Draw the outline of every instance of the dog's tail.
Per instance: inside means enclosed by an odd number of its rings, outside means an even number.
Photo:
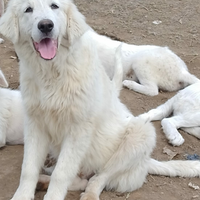
[[[195,75],[191,74],[187,71],[184,71],[183,74],[182,78],[181,83],[183,83],[183,88],[184,88],[189,85],[193,84],[197,82],[200,82],[200,78],[199,80]]]
[[[148,172],[149,174],[160,175],[168,176],[173,177],[177,176],[184,177],[199,177],[200,175],[200,161],[184,161],[179,160],[163,161],[161,162],[154,159],[150,159],[149,167]]]
[[[122,48],[123,43],[121,43],[117,48],[115,52],[115,68],[114,75],[112,81],[114,85],[116,90],[119,92],[122,88],[123,72],[122,56],[121,50]]]
[[[176,94],[175,96],[166,101],[165,103],[161,105],[154,109],[153,109],[146,113],[140,115],[143,119],[147,121],[151,121],[162,120],[164,118],[169,116],[173,111],[173,104],[176,99]]]

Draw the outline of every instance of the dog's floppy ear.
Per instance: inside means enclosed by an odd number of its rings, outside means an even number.
[[[5,77],[1,70],[0,71],[0,86],[4,87],[8,87],[8,82],[7,82]]]
[[[79,12],[76,6],[72,3],[70,3],[68,8],[66,12],[67,18],[67,34],[70,45],[71,44],[78,38],[82,35],[85,34],[83,33],[89,29],[89,27],[85,21],[85,17]]]
[[[11,41],[14,43],[16,43],[18,41],[19,37],[19,27],[17,17],[14,10],[12,10],[12,6],[8,6],[7,10],[6,11],[2,16],[0,19],[0,33],[6,37]]]

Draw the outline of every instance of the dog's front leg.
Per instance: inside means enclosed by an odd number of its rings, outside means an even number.
[[[64,200],[65,197],[69,188],[69,187],[77,174],[79,170],[81,162],[89,146],[91,138],[91,130],[84,128],[89,126],[87,125],[81,127],[76,132],[74,131],[68,134],[63,141],[61,149],[56,166],[52,174],[51,179],[47,193],[45,196],[44,200]]]
[[[27,120],[25,123],[25,131],[24,129],[25,138],[24,155],[22,169],[21,173],[20,184],[15,194],[12,199],[13,200],[30,200],[34,199],[34,195],[37,182],[39,177],[39,173],[42,165],[43,165],[48,152],[48,145],[49,141],[47,135],[39,129],[37,124],[32,121]]]

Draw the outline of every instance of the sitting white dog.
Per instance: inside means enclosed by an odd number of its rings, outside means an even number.
[[[180,91],[173,97],[163,104],[154,109],[153,109],[148,112],[141,115],[140,116],[146,120],[149,121],[162,120],[161,122],[163,130],[167,138],[172,145],[177,146],[183,144],[184,140],[180,133],[176,130],[179,129],[179,128],[196,137],[200,139],[200,82],[193,84]],[[169,117],[172,113],[174,115],[170,117]],[[170,118],[165,118],[168,117]]]
[[[25,114],[24,127],[25,142],[23,162],[20,183],[12,200],[27,200],[34,199],[35,189],[39,176],[40,171],[50,147],[57,158],[57,162],[52,174],[48,190],[44,198],[46,200],[64,200],[67,192],[79,172],[85,175],[95,174],[89,181],[81,200],[93,199],[98,200],[101,192],[104,188],[121,192],[132,191],[142,186],[148,173],[161,175],[193,177],[200,175],[200,163],[196,161],[177,161],[159,162],[150,157],[156,142],[156,136],[154,128],[151,123],[147,123],[140,118],[135,118],[125,106],[120,101],[118,97],[122,79],[122,69],[119,52],[114,56],[116,60],[114,77],[111,81],[105,72],[98,55],[95,42],[91,38],[89,27],[81,14],[71,0],[58,0],[54,1],[48,0],[10,0],[6,11],[0,20],[0,32],[13,42],[20,61],[20,83]]]
[[[123,78],[123,85],[128,88],[140,93],[147,95],[153,96],[158,94],[159,89],[166,91],[176,91],[196,82],[200,80],[193,75],[189,73],[186,65],[183,60],[170,50],[166,47],[155,46],[151,45],[136,45],[124,44],[122,47],[122,58],[124,75]],[[108,75],[112,79],[114,71],[114,57],[115,51],[120,42],[98,34],[92,30],[89,30],[90,34],[90,38],[94,41],[97,48],[100,59]]]
[[[23,111],[22,100],[20,91],[2,88],[0,88],[0,103],[1,101],[0,108],[0,147],[3,147],[7,143],[12,145],[17,144],[23,144],[24,140],[23,131]],[[0,86],[7,87],[8,87],[8,84],[1,70],[0,73]]]

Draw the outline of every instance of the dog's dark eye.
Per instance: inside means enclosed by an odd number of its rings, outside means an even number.
[[[25,13],[29,13],[33,12],[33,8],[29,7],[25,10]]]
[[[50,7],[53,9],[58,9],[59,7],[59,6],[53,3],[53,5],[52,3]]]

